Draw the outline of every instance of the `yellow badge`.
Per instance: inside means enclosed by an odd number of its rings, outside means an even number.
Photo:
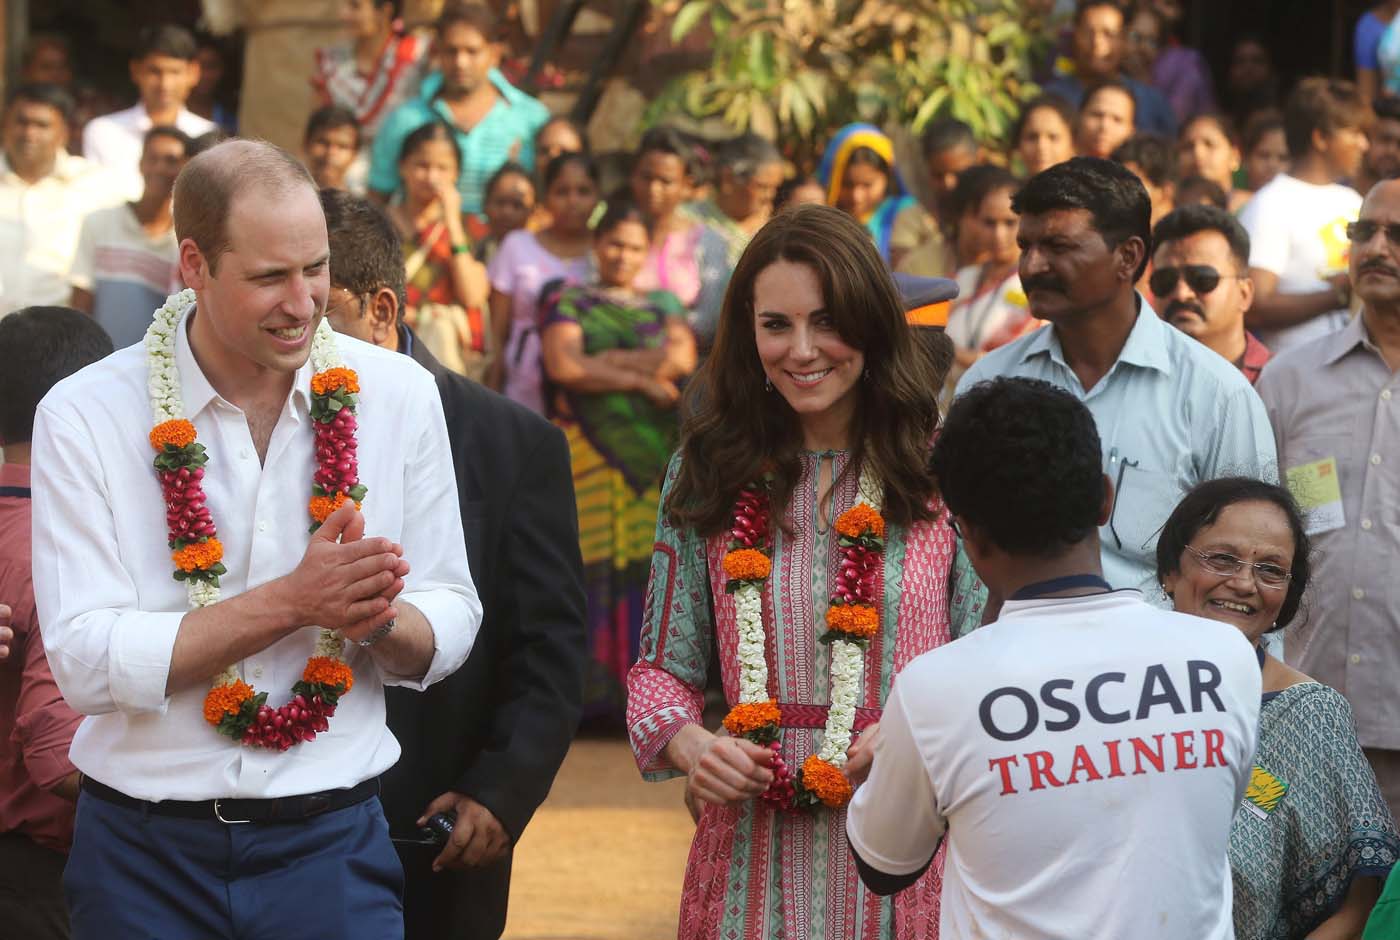
[[[1028,298],[1024,291],[1019,289],[1006,291],[1005,298],[1006,302],[1017,307],[1024,308],[1028,307]]]
[[[1254,765],[1249,783],[1244,796],[1245,806],[1259,816],[1264,817],[1272,813],[1289,788],[1287,783],[1262,767]]]
[[[1287,468],[1285,472],[1286,484],[1304,514],[1307,534],[1314,535],[1342,528],[1345,524],[1345,519],[1338,466],[1335,457],[1329,457],[1310,463]]]

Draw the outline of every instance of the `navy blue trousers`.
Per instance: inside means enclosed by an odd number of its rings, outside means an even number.
[[[74,843],[63,877],[73,940],[266,940],[283,937],[310,940],[396,940],[403,937],[403,874],[378,798],[299,822],[234,824],[167,817],[109,803],[84,792],[79,798]]]

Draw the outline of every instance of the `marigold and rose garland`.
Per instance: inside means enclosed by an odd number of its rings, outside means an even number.
[[[212,605],[220,600],[219,577],[227,572],[222,562],[223,549],[201,485],[208,457],[192,422],[184,416],[175,351],[178,326],[195,302],[194,291],[186,290],[171,296],[156,313],[145,337],[148,366],[148,387],[155,424],[148,438],[157,455],[153,461],[166,503],[168,538],[176,581],[186,582],[191,609]],[[326,730],[340,698],[353,687],[353,674],[343,657],[343,640],[333,631],[321,628],[300,680],[292,686],[292,699],[276,709],[266,705],[267,694],[243,682],[233,664],[215,676],[204,703],[203,716],[218,732],[246,745],[285,750]],[[308,509],[313,533],[336,508],[351,500],[358,510],[367,490],[359,481],[355,439],[358,378],[340,359],[333,330],[323,319],[312,338],[311,359],[313,367],[311,415],[315,429],[317,465]]]
[[[863,668],[863,648],[879,631],[885,524],[879,510],[882,494],[875,480],[862,471],[856,504],[834,522],[842,556],[827,615],[827,630],[820,639],[831,646],[830,682],[831,702],[821,747],[805,759],[796,775],[791,774],[779,755],[779,731],[782,721],[781,706],[769,696],[762,594],[771,573],[770,512],[767,481],[741,489],[734,511],[728,551],[723,560],[727,592],[735,597],[738,636],[739,700],[723,721],[726,731],[774,750],[774,779],[762,799],[783,810],[844,807],[853,793],[843,770],[850,745]]]

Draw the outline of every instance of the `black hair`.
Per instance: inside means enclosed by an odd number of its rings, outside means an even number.
[[[684,167],[686,177],[693,182],[698,182],[703,172],[695,149],[682,133],[675,128],[663,125],[651,128],[643,136],[636,152],[635,158],[638,163],[643,156],[649,153],[658,153],[669,154],[680,159]]]
[[[1315,131],[1329,134],[1344,128],[1368,128],[1371,114],[1353,83],[1345,80],[1321,77],[1311,77],[1300,80],[1287,98],[1284,113],[1284,129],[1290,155],[1296,159],[1306,154],[1313,147],[1312,138]]]
[[[63,306],[31,306],[0,319],[0,361],[6,363],[6,393],[0,397],[0,441],[11,444],[27,443],[32,439],[34,417],[38,404],[54,385],[64,378],[112,353],[114,348],[110,336],[91,316]]]
[[[1383,120],[1400,121],[1400,96],[1384,94],[1377,97],[1373,102],[1372,106],[1377,120]]]
[[[1193,175],[1180,180],[1175,189],[1174,202],[1179,207],[1202,204],[1209,205],[1224,210],[1228,209],[1229,197],[1219,183],[1198,175]],[[1158,237],[1154,231],[1154,240]]]
[[[734,179],[741,181],[749,181],[759,169],[766,166],[778,165],[783,162],[782,154],[772,142],[759,135],[750,133],[737,136],[724,142],[718,147],[717,158],[719,169],[728,171]]]
[[[454,129],[442,120],[436,119],[428,122],[414,130],[405,137],[400,148],[398,163],[402,163],[411,157],[420,147],[429,142],[439,140],[448,142],[455,156],[459,175],[462,168],[462,154]]]
[[[347,127],[354,128],[357,150],[361,141],[361,131],[358,119],[353,111],[342,105],[325,105],[313,111],[307,121],[303,137],[303,144],[309,142],[313,135],[323,131]]]
[[[1010,139],[1013,147],[1019,144],[1029,118],[1035,111],[1044,109],[1053,111],[1061,118],[1072,137],[1076,122],[1077,111],[1072,104],[1057,94],[1047,93],[1035,98],[1022,107]]]
[[[51,83],[27,83],[16,86],[7,96],[7,108],[12,107],[19,102],[44,105],[51,107],[58,111],[66,124],[71,122],[75,107],[74,98],[66,89],[59,85]]]
[[[221,128],[216,127],[192,139],[190,147],[187,152],[187,157],[192,158],[205,151],[210,149],[226,140],[230,139],[230,135]]]
[[[1186,547],[1204,527],[1214,524],[1224,509],[1237,503],[1257,501],[1272,503],[1285,514],[1293,537],[1294,551],[1286,594],[1273,629],[1281,628],[1289,624],[1297,614],[1311,577],[1311,547],[1301,512],[1291,493],[1283,486],[1246,477],[1227,477],[1204,482],[1191,489],[1175,508],[1159,534],[1156,546],[1157,579],[1160,585],[1166,576],[1180,571],[1182,555]]]
[[[384,211],[368,200],[341,190],[320,189],[319,196],[326,220],[330,253],[330,279],[333,286],[342,288],[361,298],[384,287],[390,288],[397,297],[400,321],[406,308],[405,277],[402,242],[397,229]]]
[[[1272,109],[1265,109],[1255,113],[1246,124],[1242,136],[1242,153],[1246,156],[1254,150],[1268,134],[1280,131],[1286,132],[1285,124],[1280,113]]]
[[[1235,124],[1229,117],[1218,112],[1207,111],[1194,115],[1182,123],[1178,135],[1178,141],[1183,140],[1188,130],[1193,126],[1202,122],[1209,122],[1214,124],[1233,146],[1240,146],[1240,136]]]
[[[1086,209],[1093,215],[1093,226],[1111,250],[1131,238],[1139,238],[1144,244],[1143,259],[1134,275],[1134,281],[1140,278],[1152,253],[1151,216],[1151,200],[1140,179],[1125,167],[1109,160],[1080,156],[1051,167],[1029,179],[1013,199],[1013,210],[1020,215],[1038,215],[1063,209]]]
[[[545,167],[541,176],[542,190],[547,192],[561,174],[563,170],[569,166],[579,166],[597,188],[600,183],[600,174],[595,161],[586,152],[567,152],[562,153],[550,160]]]
[[[132,61],[140,61],[152,55],[160,55],[192,62],[197,58],[198,44],[193,34],[182,26],[171,24],[160,24],[144,28],[138,36],[132,55]]]
[[[376,9],[389,5],[392,9],[392,19],[398,19],[402,17],[403,9],[403,0],[374,0],[374,4]]]
[[[519,176],[526,180],[533,189],[535,184],[533,176],[519,163],[512,161],[507,161],[490,176],[483,190],[483,196],[488,196],[499,182],[509,176]]]
[[[73,64],[73,56],[72,45],[68,38],[60,33],[48,32],[32,33],[26,40],[22,49],[20,57],[20,66],[21,72],[31,65],[39,50],[47,46],[53,47],[62,51],[70,66]]]
[[[647,228],[647,217],[625,188],[607,200],[606,209],[594,228],[594,238],[600,238],[621,224],[628,222],[635,222]]]
[[[155,125],[147,131],[143,137],[143,151],[152,139],[163,138],[174,140],[182,145],[186,157],[190,157],[194,142],[191,137],[175,125]]]
[[[545,123],[540,126],[535,135],[536,142],[545,130],[553,126],[562,124],[570,128],[580,140],[585,153],[589,152],[589,147],[586,130],[580,123],[565,115],[556,115],[550,117]]]
[[[1153,244],[1159,247],[1168,242],[1180,240],[1203,231],[1214,231],[1220,233],[1228,242],[1232,255],[1241,271],[1246,271],[1249,265],[1250,239],[1247,231],[1235,216],[1223,208],[1207,205],[1192,204],[1177,208],[1160,220],[1153,231]]]
[[[1115,90],[1126,96],[1132,103],[1134,118],[1138,111],[1137,100],[1132,88],[1124,81],[1117,79],[1109,79],[1096,83],[1085,91],[1080,112],[1088,104],[1089,100],[1101,92],[1107,90]]]
[[[970,126],[959,120],[949,117],[943,117],[931,121],[924,130],[920,138],[922,154],[926,159],[934,155],[959,150],[974,152],[978,149],[978,141]]]
[[[957,181],[948,202],[954,216],[949,221],[954,225],[966,213],[977,210],[989,194],[1001,189],[1017,190],[1021,183],[1015,175],[1003,167],[991,164],[979,164],[968,168],[958,174]]]
[[[476,30],[487,42],[497,42],[500,38],[500,22],[496,14],[488,5],[478,2],[457,2],[457,0],[448,0],[435,23],[436,34],[441,37],[451,26],[464,25]]]
[[[844,167],[848,169],[853,166],[869,166],[889,175],[891,168],[891,163],[871,147],[859,146],[851,150]]]
[[[1145,132],[1136,134],[1113,150],[1111,158],[1114,162],[1122,164],[1135,163],[1144,175],[1157,187],[1162,187],[1174,180],[1176,173],[1176,158],[1175,147],[1165,138],[1155,134]]]
[[[779,186],[774,199],[773,211],[776,212],[786,208],[795,191],[805,185],[814,185],[819,187],[825,195],[826,188],[816,176],[798,174],[786,180]]]
[[[1121,14],[1126,21],[1127,14],[1122,3],[1112,0],[1078,0],[1074,11],[1073,24],[1078,25],[1086,13],[1095,8],[1104,7],[1112,8]]]
[[[1042,380],[1002,377],[975,386],[954,400],[934,446],[930,465],[947,508],[959,519],[976,526],[1001,550],[1014,556],[1053,558],[1096,532],[1105,494],[1100,439],[1092,415],[1084,404],[1067,392]]]

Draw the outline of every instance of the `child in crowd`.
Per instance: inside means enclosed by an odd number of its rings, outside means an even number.
[[[353,112],[340,105],[329,105],[316,109],[308,120],[303,139],[304,160],[318,188],[342,190],[351,188],[348,184],[348,173],[361,147],[361,136],[358,123]]]
[[[482,263],[489,263],[507,235],[516,230],[528,227],[536,206],[536,191],[534,182],[528,171],[518,163],[507,162],[488,181],[483,208],[486,224],[477,219],[471,220],[481,231],[473,240],[475,244],[474,255]]]

